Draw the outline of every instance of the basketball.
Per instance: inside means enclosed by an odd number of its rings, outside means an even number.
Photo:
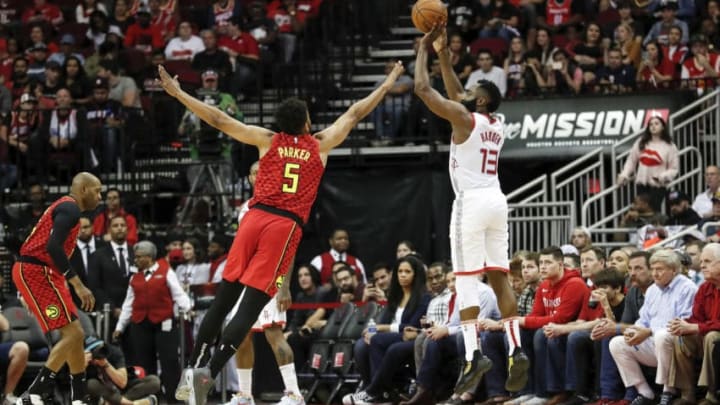
[[[411,17],[414,25],[420,32],[427,33],[432,29],[433,25],[443,23],[447,21],[447,10],[443,3],[439,0],[418,0],[413,7]]]

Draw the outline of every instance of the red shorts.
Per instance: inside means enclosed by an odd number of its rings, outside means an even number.
[[[223,279],[230,282],[239,282],[264,292],[273,297],[282,283],[294,259],[302,234],[302,228],[294,221],[288,218],[257,209],[250,209],[241,221],[230,251],[223,275]]]
[[[77,310],[70,293],[64,275],[49,267],[30,263],[16,262],[13,267],[12,276],[15,285],[29,308],[35,315],[45,333],[64,327],[77,318]]]

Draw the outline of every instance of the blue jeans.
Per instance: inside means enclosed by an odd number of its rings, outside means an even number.
[[[538,329],[535,333],[533,341],[534,341],[535,362],[534,371],[537,383],[544,379],[544,384],[539,384],[535,386],[535,394],[542,397],[550,393],[556,393],[563,392],[565,388],[564,379],[564,369],[566,362],[567,336],[563,336],[549,339],[545,337],[543,329]]]
[[[609,349],[609,342],[614,336],[608,338],[602,339],[601,343],[600,368],[600,380],[599,393],[601,398],[614,400],[627,399],[631,401],[638,395],[637,390],[633,387],[625,388],[614,360]]]
[[[488,397],[505,396],[508,394],[505,388],[505,382],[507,378],[507,372],[508,348],[506,334],[502,331],[497,331],[493,332],[484,332],[480,333],[483,353],[493,362],[493,366],[485,375],[485,385]]]
[[[17,166],[12,164],[6,163],[0,163],[0,192],[6,189],[10,189],[16,184],[17,178]]]
[[[376,107],[372,113],[372,117],[376,133],[377,139],[393,139],[397,136],[402,118],[405,108],[399,97],[395,102],[389,103],[383,102]]]
[[[595,342],[590,339],[590,331],[576,331],[568,334],[565,382],[565,387],[567,391],[575,391],[577,394],[588,397],[592,396],[593,387],[592,376],[597,374],[592,371],[599,369],[597,368],[596,346],[600,342]]]

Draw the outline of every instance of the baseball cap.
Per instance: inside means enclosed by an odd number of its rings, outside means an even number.
[[[580,254],[577,248],[573,245],[569,244],[565,244],[560,247],[561,251],[562,251],[563,255],[567,255],[572,254],[578,255]]]
[[[217,80],[218,79],[218,75],[216,71],[212,69],[206,69],[201,75],[202,80],[211,79]]]
[[[108,34],[114,34],[121,38],[124,38],[124,34],[123,33],[119,27],[115,25],[111,25],[108,30]]]
[[[71,34],[65,34],[61,37],[60,44],[67,44],[74,45],[75,43],[75,37]]]
[[[720,190],[719,190],[714,193],[714,194],[711,198],[711,199],[713,203],[718,202],[720,203]]]
[[[25,93],[21,95],[20,100],[20,104],[29,103],[37,103],[37,99],[31,94],[29,93]]]
[[[690,201],[690,199],[688,195],[681,191],[677,190],[670,192],[667,197],[668,201],[669,204],[672,205],[680,202],[684,200],[685,201]]]
[[[107,79],[101,77],[97,77],[94,82],[94,88],[96,89],[100,88],[104,89],[108,89],[109,87],[109,83]]]
[[[697,43],[702,43],[707,45],[708,41],[707,37],[703,34],[694,34],[690,39],[689,44],[691,45]]]
[[[675,0],[663,0],[660,4],[658,8],[659,10],[670,9],[674,10],[678,10],[679,8],[678,2]]]

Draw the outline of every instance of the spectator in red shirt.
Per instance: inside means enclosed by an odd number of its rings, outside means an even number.
[[[227,24],[230,19],[238,17],[242,15],[242,0],[215,0],[212,6],[210,7],[208,15],[208,26],[216,29]]]
[[[252,89],[252,85],[256,78],[255,69],[260,58],[259,47],[257,42],[252,35],[242,29],[242,22],[240,18],[232,18],[228,24],[220,29],[223,35],[219,38],[218,43],[219,49],[227,53],[234,63],[234,76],[235,80],[232,81],[231,89],[234,94],[242,93],[246,94]]]
[[[297,0],[274,0],[268,6],[267,18],[273,19],[277,25],[279,33],[278,38],[282,53],[282,62],[288,63],[293,59],[297,41],[297,35],[302,32],[305,26],[307,16],[306,12],[298,10],[297,5]]]
[[[714,80],[696,80],[704,78],[717,78],[720,71],[720,59],[717,54],[712,53],[708,53],[708,42],[706,37],[701,34],[693,36],[690,42],[692,57],[687,58],[682,66],[681,75],[681,80],[693,80],[689,85],[691,87],[696,87],[700,89],[707,87],[714,87]]]
[[[111,240],[109,225],[113,217],[121,216],[125,217],[127,226],[127,244],[131,246],[138,242],[137,221],[133,215],[126,212],[122,206],[121,201],[120,190],[113,188],[109,188],[106,194],[106,209],[95,217],[93,224],[94,235],[103,238],[106,242]]]
[[[163,39],[163,43],[167,43],[174,35],[177,27],[177,15],[174,8],[162,8],[161,5],[160,0],[149,0],[148,5],[151,16],[151,25],[156,26],[159,28],[161,35]]]
[[[33,0],[33,5],[25,10],[22,15],[22,22],[26,24],[34,22],[46,22],[56,27],[64,22],[63,16],[61,10],[55,5],[46,3],[46,0]]]
[[[660,85],[673,79],[675,75],[675,70],[673,64],[665,56],[661,50],[661,47],[657,41],[654,40],[645,45],[645,56],[641,62],[638,69],[637,78],[637,83],[649,87],[660,87]]]
[[[151,24],[151,14],[145,10],[141,10],[136,14],[137,22],[129,27],[124,39],[124,46],[128,48],[133,47],[149,55],[153,49],[159,49],[164,46],[164,42],[160,28],[156,25]]]
[[[12,77],[14,60],[20,55],[19,50],[18,40],[14,38],[8,38],[6,42],[6,51],[2,53],[2,58],[0,61],[0,74],[5,78],[4,85],[9,88]]]
[[[30,45],[40,43],[45,43],[47,47],[48,51],[48,55],[59,51],[59,46],[55,42],[46,40],[48,37],[45,32],[43,24],[38,23],[31,25],[29,36],[30,41],[29,42]],[[30,51],[31,50],[27,49],[28,56],[30,57]]]

